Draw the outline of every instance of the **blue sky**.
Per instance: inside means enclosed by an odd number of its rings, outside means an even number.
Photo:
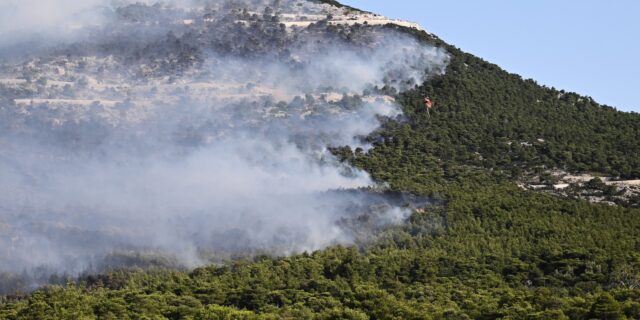
[[[621,110],[640,112],[640,0],[564,0],[560,1],[542,0],[528,1],[506,0],[459,0],[455,1],[409,0],[341,0],[344,4],[390,17],[418,22],[429,31],[434,33],[447,42],[496,64],[511,72],[517,73],[526,78],[533,78],[539,83],[593,97],[596,101],[613,106]]]

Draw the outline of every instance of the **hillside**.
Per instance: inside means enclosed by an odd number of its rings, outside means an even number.
[[[485,168],[500,176],[514,180],[530,181],[535,178],[543,184],[559,180],[553,173],[592,173],[597,177],[611,177],[618,180],[633,179],[640,176],[640,147],[636,142],[640,137],[640,114],[620,112],[609,106],[599,104],[590,97],[538,85],[534,80],[523,80],[520,76],[508,73],[494,65],[448,45],[436,37],[416,30],[404,29],[425,41],[446,48],[452,57],[446,73],[433,79],[414,89],[399,94],[398,101],[404,106],[403,111],[412,120],[405,124],[390,123],[384,135],[388,135],[387,143],[378,143],[371,154],[355,156],[348,149],[338,153],[344,158],[354,162],[383,180],[416,179],[415,170],[429,170],[429,168],[405,168],[432,162],[432,172],[420,172],[430,180],[417,182],[421,187],[437,179],[446,180],[448,173],[441,168],[465,166]],[[400,172],[413,172],[407,177],[403,177],[377,166],[378,158],[384,158],[385,166],[404,167]],[[634,187],[628,197],[617,203],[637,207],[640,194]],[[426,95],[436,102],[435,112],[425,112],[422,100]],[[406,188],[406,181],[401,181],[397,187]],[[631,188],[623,187],[616,190],[623,193]],[[388,158],[391,154],[404,157]]]
[[[133,25],[159,17],[176,24],[178,32],[160,30],[150,43],[117,40],[117,29],[105,42],[55,48],[49,60],[41,58],[18,66],[7,62],[2,69],[0,136],[0,167],[10,172],[1,186],[0,207],[7,212],[20,207],[20,213],[0,215],[0,251],[0,258],[12,257],[18,267],[37,259],[13,252],[32,248],[20,241],[34,234],[47,235],[52,243],[77,253],[78,260],[112,249],[113,243],[122,243],[123,251],[99,261],[109,268],[35,273],[44,281],[5,262],[1,271],[0,319],[640,319],[640,196],[627,186],[611,186],[596,179],[576,184],[562,194],[552,188],[565,176],[585,174],[621,180],[640,179],[640,114],[619,112],[588,97],[539,85],[454,47],[433,35],[404,23],[363,25],[339,22],[365,14],[332,1],[323,1],[322,13],[296,8],[291,18],[267,11],[194,11],[178,21],[157,7],[128,6],[119,13]],[[67,191],[90,199],[79,203],[68,200],[60,203],[46,197],[51,187],[78,182],[47,171],[77,172],[87,182]],[[147,209],[146,202],[131,201],[125,194],[164,198],[163,207],[141,220],[105,212],[122,208]],[[185,266],[179,254],[192,243],[211,249],[209,265]],[[157,247],[174,254],[167,257],[135,248],[136,242],[152,243],[157,232],[181,231]],[[198,188],[212,188],[199,177],[225,182],[228,177],[215,172],[226,170],[235,180],[224,188],[239,188],[241,196],[231,190],[199,194]],[[208,222],[202,210],[243,211],[246,220],[232,214],[216,216],[227,228]],[[43,202],[14,201],[12,195],[33,191]],[[353,79],[371,65],[382,70],[359,83]],[[603,192],[609,204],[593,203],[584,192]],[[231,199],[232,204],[213,206],[198,196]],[[31,215],[33,208],[54,214],[60,221],[47,221],[44,214]],[[422,101],[428,95],[436,104],[428,115]],[[182,189],[191,190],[187,201],[173,202]],[[120,192],[119,177],[127,178],[130,188]],[[194,210],[175,218],[170,211],[186,208]],[[95,201],[88,185],[105,198]],[[532,184],[549,185],[547,189],[529,190]],[[33,282],[50,284],[31,292]],[[290,190],[311,191],[302,198]],[[260,211],[248,205],[255,196]],[[94,211],[88,218],[82,212],[84,206]],[[201,70],[225,70],[221,76]],[[104,200],[127,200],[116,206]],[[119,221],[132,225],[117,231]],[[197,106],[198,112],[186,110],[183,105]],[[283,8],[296,1],[277,1]],[[307,220],[319,225],[305,230]],[[274,221],[259,218],[271,212]],[[273,79],[272,74],[282,72],[286,77]],[[186,154],[188,166],[178,166]],[[156,190],[154,184],[173,186]],[[344,186],[360,189],[345,193]],[[97,228],[92,217],[105,224]],[[47,250],[33,249],[39,257]]]

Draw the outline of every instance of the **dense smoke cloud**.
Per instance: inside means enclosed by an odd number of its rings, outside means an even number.
[[[17,272],[42,267],[59,272],[78,273],[105,262],[105,257],[133,252],[157,252],[174,256],[182,265],[195,266],[223,254],[255,251],[284,254],[320,249],[330,245],[354,243],[371,230],[403,221],[410,212],[402,204],[373,193],[337,191],[375,185],[366,173],[337,161],[327,148],[347,145],[366,149],[371,146],[362,139],[376,130],[382,121],[392,120],[402,114],[392,98],[381,94],[382,88],[404,90],[445,69],[447,54],[399,33],[381,28],[353,27],[330,28],[325,20],[304,28],[285,28],[277,14],[264,13],[267,1],[230,3],[197,1],[192,9],[179,5],[112,4],[90,39],[74,38],[70,43],[55,43],[37,59],[3,64],[0,79],[0,270]],[[330,6],[283,0],[277,10],[326,14]],[[42,1],[3,4],[19,13]],[[71,3],[66,7],[91,11],[98,2]],[[355,230],[349,221],[365,216],[369,222]],[[65,11],[49,22],[75,15]],[[3,33],[11,31],[1,23]],[[41,25],[26,27],[37,31]]]
[[[0,46],[8,46],[35,41],[43,41],[55,36],[59,41],[70,35],[77,35],[89,26],[103,23],[105,18],[104,6],[108,2],[101,0],[2,0],[0,4]]]

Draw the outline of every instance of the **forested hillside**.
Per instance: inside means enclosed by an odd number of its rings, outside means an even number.
[[[446,44],[434,36],[408,29],[404,29],[425,41],[446,47],[452,57],[446,74],[438,77],[413,90],[401,93],[399,97],[410,120],[407,124],[389,124],[388,143],[380,143],[375,151],[384,154],[401,152],[410,157],[432,156],[442,163],[463,164],[501,171],[514,178],[526,172],[561,169],[573,172],[596,172],[624,178],[640,178],[640,114],[620,112],[611,107],[599,104],[589,97],[542,86],[531,80],[523,80],[520,76],[506,72],[497,66]],[[435,101],[435,109],[428,115],[424,107],[422,100],[427,95]]]
[[[124,271],[86,277],[76,284],[39,290],[27,298],[7,298],[0,314],[9,319],[73,319],[86,318],[117,319],[158,318],[181,319],[337,319],[567,319],[635,319],[640,316],[639,239],[640,223],[637,210],[610,207],[560,199],[519,190],[507,184],[488,183],[465,188],[455,188],[448,193],[449,203],[445,208],[434,208],[413,215],[407,225],[384,232],[375,244],[349,248],[339,247],[288,258],[257,257],[252,261],[237,261],[224,266],[201,268],[189,273],[174,271]]]
[[[401,93],[388,86],[370,89],[394,96],[402,106],[405,117],[385,120],[383,128],[368,137],[374,147],[370,150],[336,147],[332,151],[339,159],[369,172],[376,181],[388,184],[391,190],[430,196],[434,201],[429,207],[414,212],[404,224],[388,227],[372,241],[285,257],[259,256],[186,271],[159,269],[116,270],[105,274],[88,274],[63,286],[49,286],[30,293],[23,292],[0,299],[0,319],[517,319],[640,319],[640,209],[591,203],[520,189],[515,181],[524,175],[559,169],[574,173],[591,172],[623,178],[640,178],[640,114],[620,112],[611,107],[598,104],[589,97],[542,86],[460,50],[425,32],[388,25],[379,29],[395,29],[445,49],[451,54],[447,72]],[[435,106],[428,115],[422,103],[425,96],[433,98]]]

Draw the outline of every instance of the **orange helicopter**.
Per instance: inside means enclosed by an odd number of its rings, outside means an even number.
[[[430,111],[435,105],[433,101],[428,97],[425,97],[423,102],[427,112],[428,117],[430,118]]]

